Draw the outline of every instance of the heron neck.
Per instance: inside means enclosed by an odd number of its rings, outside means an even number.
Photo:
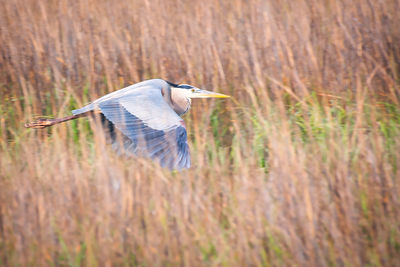
[[[190,109],[191,103],[191,99],[185,96],[174,92],[174,90],[172,90],[171,93],[171,97],[172,107],[175,112],[180,116],[184,114]]]

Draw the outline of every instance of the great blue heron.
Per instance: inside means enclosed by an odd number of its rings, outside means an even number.
[[[73,110],[73,115],[56,119],[41,119],[24,125],[29,128],[45,128],[63,122],[90,115],[96,111],[100,113],[102,123],[107,131],[113,147],[129,155],[137,155],[151,158],[159,162],[162,167],[179,170],[190,167],[190,156],[185,125],[181,116],[189,110],[192,98],[226,98],[230,96],[204,90],[185,84],[176,84],[160,79],[152,79],[135,84],[108,94],[79,109]]]

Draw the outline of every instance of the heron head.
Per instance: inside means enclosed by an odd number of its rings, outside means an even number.
[[[205,90],[186,84],[181,84],[177,85],[173,84],[173,85],[170,84],[174,91],[178,91],[179,93],[180,94],[186,96],[186,97],[191,99],[196,98],[229,98],[230,96],[223,94],[213,92]]]

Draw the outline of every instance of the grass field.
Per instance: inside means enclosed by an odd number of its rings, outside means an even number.
[[[362,266],[400,266],[400,28],[400,1],[295,0],[273,1],[251,0],[191,0],[129,0],[123,1],[89,0],[69,1],[1,0],[0,8],[0,266]],[[96,123],[84,118],[43,130],[25,129],[22,124],[38,116],[60,117],[108,92],[149,78],[160,78],[232,95],[228,100],[195,100],[189,114],[185,115],[193,168],[180,172],[170,172],[145,159],[118,157],[96,129]]]

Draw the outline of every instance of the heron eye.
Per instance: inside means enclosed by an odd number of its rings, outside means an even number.
[[[193,94],[195,91],[195,89],[190,90],[192,91]]]

